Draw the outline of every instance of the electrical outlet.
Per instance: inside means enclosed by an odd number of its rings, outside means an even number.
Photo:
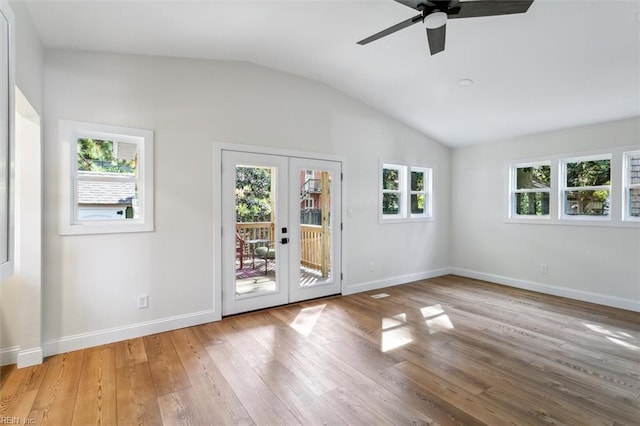
[[[144,309],[149,307],[149,296],[147,295],[142,295],[138,296],[138,308],[140,309]]]
[[[543,274],[548,274],[549,271],[548,266],[547,264],[541,264],[540,267],[540,272]]]

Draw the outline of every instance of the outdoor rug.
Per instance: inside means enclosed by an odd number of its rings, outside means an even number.
[[[238,269],[236,271],[236,279],[245,279],[257,277],[265,275],[264,274],[264,272],[250,267],[244,267],[246,268]]]

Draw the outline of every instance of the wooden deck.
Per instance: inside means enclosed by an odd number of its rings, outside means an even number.
[[[313,225],[300,225],[300,264],[309,271],[314,270],[325,271],[325,277],[331,270],[330,238],[331,234],[330,229],[325,229],[321,226]],[[244,259],[253,259],[252,250],[256,247],[251,245],[251,241],[274,242],[275,224],[272,222],[263,222],[241,223],[236,223],[236,229],[238,234],[244,243],[243,247]]]
[[[637,425],[640,418],[640,314],[450,276],[343,297],[334,297],[236,316],[221,321],[49,357],[42,365],[18,370],[12,365],[0,370],[0,418],[26,420],[35,425],[124,425],[303,424],[406,425],[410,424],[515,425],[563,424],[568,425]],[[391,297],[374,299],[371,294],[385,292]]]
[[[245,267],[245,270],[249,270],[256,271],[250,276],[245,278],[241,275],[242,271],[239,270],[239,263],[236,264],[236,290],[239,295],[248,295],[257,293],[273,291],[276,287],[275,276],[276,263],[272,260],[268,260],[267,270],[265,274],[264,260],[260,259],[255,259],[255,268]],[[316,269],[300,266],[300,286],[305,287],[311,286],[322,283],[324,279],[320,271]]]

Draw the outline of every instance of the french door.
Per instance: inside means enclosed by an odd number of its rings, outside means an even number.
[[[227,150],[222,150],[222,314],[227,315],[340,293],[341,287],[341,162]]]

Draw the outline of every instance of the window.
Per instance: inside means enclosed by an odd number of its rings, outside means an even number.
[[[608,218],[610,213],[611,177],[611,155],[603,156],[588,157],[573,159],[568,159],[561,161],[561,188],[560,195],[561,219],[581,218]]]
[[[383,164],[382,171],[381,185],[382,201],[382,219],[404,218],[406,214],[404,206],[406,202],[406,186],[405,182],[406,166],[395,165],[391,164]]]
[[[151,231],[153,226],[153,132],[145,130],[67,121],[60,121],[61,158],[64,164],[61,168],[63,185],[61,206],[62,212],[60,227],[61,234],[78,234]]]
[[[398,218],[403,218],[405,214],[403,208],[405,200],[404,178],[406,167],[393,164],[382,164],[382,217],[387,219]]]
[[[381,221],[399,221],[417,219],[432,218],[432,169],[428,168],[385,163],[381,165],[380,184],[380,215]]]
[[[551,172],[550,163],[539,163],[535,164],[513,165],[511,173],[511,215],[518,217],[549,217],[550,209],[550,194]]]
[[[412,218],[425,217],[431,217],[431,199],[430,195],[431,169],[416,167],[411,167],[410,176],[410,213]]]
[[[310,198],[305,198],[303,201],[304,205],[303,208],[306,209],[314,209],[315,205],[314,203],[314,199],[309,197]]]
[[[636,146],[623,146],[584,153],[560,154],[543,158],[523,160],[509,164],[506,182],[508,187],[505,208],[507,222],[579,226],[640,227],[640,150]]]
[[[624,189],[623,200],[624,207],[623,212],[623,220],[634,221],[640,221],[640,151],[635,151],[633,152],[628,152],[624,154],[624,170],[623,177],[624,181],[623,186]]]

